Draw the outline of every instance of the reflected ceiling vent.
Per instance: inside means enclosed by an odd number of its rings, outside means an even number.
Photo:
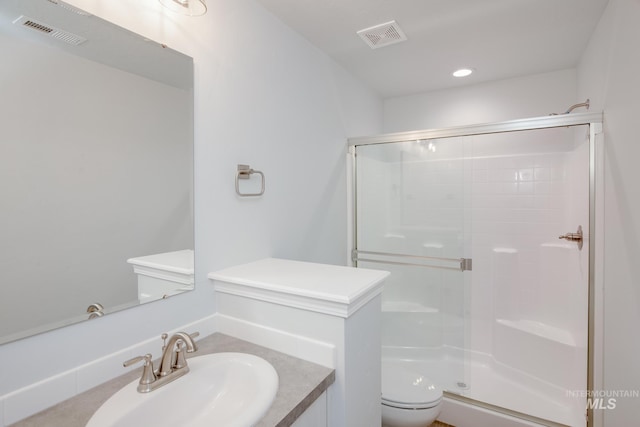
[[[393,44],[407,40],[407,37],[399,26],[394,20],[386,23],[378,25],[358,31],[357,34],[373,49],[375,49]]]
[[[51,3],[59,6],[73,13],[83,16],[92,16],[91,14],[83,10],[71,5],[59,0],[46,0]]]
[[[13,21],[14,24],[18,24],[29,29],[40,32],[40,33],[56,39],[72,45],[79,45],[88,40],[78,35],[54,27],[23,15]]]

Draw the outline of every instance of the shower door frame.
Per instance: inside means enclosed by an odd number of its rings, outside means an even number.
[[[492,123],[384,134],[365,137],[348,138],[348,150],[350,174],[351,209],[350,260],[352,266],[357,267],[358,260],[357,233],[357,174],[356,147],[360,146],[467,136],[503,133],[520,131],[589,125],[589,230],[588,235],[589,255],[588,288],[587,393],[602,389],[602,325],[602,306],[598,301],[602,301],[602,287],[601,269],[596,269],[596,263],[602,261],[602,226],[601,222],[603,208],[602,197],[597,198],[597,193],[601,191],[603,179],[602,154],[602,133],[603,113],[594,112],[546,116]],[[550,421],[451,393],[445,392],[445,396],[449,398],[509,415],[550,426],[561,426]],[[586,427],[603,427],[603,415],[594,413],[591,404],[586,407]]]

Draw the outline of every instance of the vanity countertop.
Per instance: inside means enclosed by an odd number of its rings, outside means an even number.
[[[255,427],[282,427],[291,425],[335,380],[335,370],[306,361],[220,333],[215,333],[198,341],[199,350],[192,357],[221,352],[240,352],[256,355],[270,362],[279,375],[279,388],[274,402],[269,411]],[[14,424],[10,427],[84,427],[96,410],[117,391],[140,376],[141,368],[129,372],[94,388]]]

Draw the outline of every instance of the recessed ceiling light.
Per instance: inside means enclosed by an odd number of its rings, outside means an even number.
[[[464,77],[468,76],[473,73],[473,69],[465,68],[461,68],[463,69],[459,69],[453,72],[453,76],[458,77]]]

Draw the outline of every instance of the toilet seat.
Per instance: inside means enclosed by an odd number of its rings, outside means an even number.
[[[383,361],[382,366],[382,404],[388,406],[403,409],[425,409],[432,408],[440,404],[442,397],[442,389],[420,373],[404,367],[401,363],[395,363],[391,361]]]

